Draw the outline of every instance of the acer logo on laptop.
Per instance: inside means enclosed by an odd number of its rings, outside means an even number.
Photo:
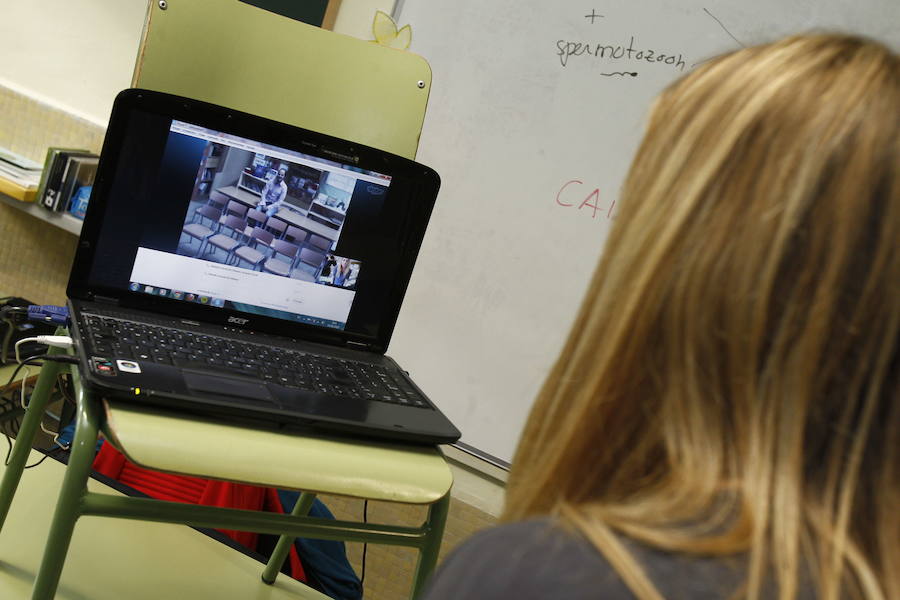
[[[227,322],[233,324],[244,326],[247,322],[248,324],[249,319],[237,317],[231,316],[233,317],[228,317]]]

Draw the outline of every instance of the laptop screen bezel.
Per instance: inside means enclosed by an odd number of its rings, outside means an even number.
[[[204,102],[155,91],[128,89],[118,95],[114,104],[98,168],[69,279],[67,294],[72,299],[91,300],[104,299],[114,301],[118,306],[146,310],[229,328],[244,329],[333,345],[356,347],[379,353],[386,351],[440,185],[440,178],[433,169],[411,160],[387,152],[298,127]],[[340,162],[348,162],[359,168],[389,175],[393,178],[387,201],[404,203],[404,218],[409,223],[395,273],[389,282],[375,334],[311,326],[259,315],[251,315],[239,311],[190,303],[107,287],[90,281],[90,275],[112,185],[119,166],[119,152],[127,133],[129,118],[134,111],[141,111],[231,134]]]

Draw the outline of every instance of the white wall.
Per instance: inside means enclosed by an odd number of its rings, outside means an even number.
[[[102,125],[106,124],[114,96],[119,91],[129,86],[145,17],[147,0],[0,0],[0,84],[31,96]]]

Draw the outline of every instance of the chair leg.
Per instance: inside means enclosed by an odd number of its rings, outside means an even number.
[[[450,496],[449,491],[444,497],[430,506],[424,527],[429,531],[426,543],[420,550],[411,592],[411,598],[415,598],[423,591],[425,584],[435,568],[442,541],[447,515],[449,510]]]
[[[294,540],[294,536],[282,535],[279,539],[267,564],[263,572],[262,577],[263,582],[270,585],[274,583],[282,565],[284,564]],[[314,493],[306,492],[302,492],[295,504],[294,508],[291,513],[292,516],[303,516],[307,515],[316,496]]]
[[[0,531],[2,529],[26,463],[30,454],[33,442],[50,397],[50,393],[57,379],[57,375],[63,366],[59,363],[47,361],[42,368],[14,444],[9,461],[0,484]],[[63,349],[51,348],[48,354],[61,354]]]
[[[76,522],[79,516],[81,501],[87,490],[87,482],[95,452],[99,429],[99,409],[79,384],[75,383],[78,392],[75,435],[69,460],[65,473],[44,551],[43,557],[33,587],[32,600],[49,600],[53,598],[57,588]]]

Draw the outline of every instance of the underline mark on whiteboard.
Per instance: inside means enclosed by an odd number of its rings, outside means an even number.
[[[720,25],[720,26],[734,41],[742,47],[742,48],[747,46],[738,40],[725,26],[720,20],[707,9],[703,8],[704,12],[705,12]]]
[[[604,15],[597,14],[595,9],[592,9],[592,13],[589,15],[585,15],[584,19],[585,18],[591,20],[591,24],[594,24],[596,19],[599,18],[604,18]]]
[[[607,73],[601,73],[602,76],[612,76],[616,75],[621,76],[628,76],[635,77],[639,74],[636,72],[611,72]]]

